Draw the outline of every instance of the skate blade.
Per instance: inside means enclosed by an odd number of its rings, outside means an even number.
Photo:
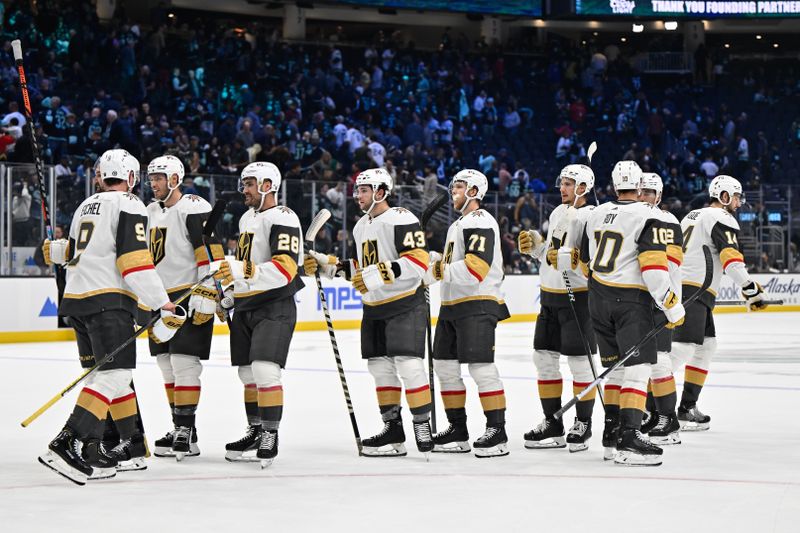
[[[566,441],[564,437],[556,437],[544,439],[540,441],[530,440],[525,440],[525,448],[530,449],[560,449],[566,447]]]
[[[710,429],[710,422],[706,423],[700,423],[688,421],[679,421],[680,429],[682,431],[693,432],[706,431]]]
[[[139,471],[148,469],[144,457],[138,457],[125,461],[120,461],[116,468],[117,472]]]
[[[651,435],[649,439],[651,443],[661,446],[666,445],[676,445],[681,443],[679,432],[675,432],[669,434],[665,436],[653,436]]]
[[[185,452],[175,452],[175,455],[174,453],[177,462],[180,462],[186,457],[187,453]]]
[[[38,457],[39,462],[46,467],[52,470],[61,476],[80,486],[84,486],[87,480],[87,476],[71,467],[56,454],[49,450],[48,452]]]
[[[616,448],[609,447],[605,447],[604,450],[604,461],[607,461],[614,460],[617,453],[617,452]]]
[[[362,455],[369,457],[402,457],[407,455],[407,451],[403,443],[398,443],[396,444],[392,444],[380,447],[374,447],[364,446],[362,450]]]
[[[572,443],[568,444],[569,453],[575,453],[588,450],[588,444],[584,443]]]
[[[227,451],[225,457],[226,460],[230,462],[255,462],[259,460],[256,456],[256,450],[254,449],[252,450],[248,450],[244,452],[234,451]]]
[[[88,476],[88,481],[92,481],[103,480],[112,478],[116,476],[117,471],[115,467],[109,468],[102,468],[94,467],[92,475]]]
[[[614,460],[615,464],[626,466],[657,466],[661,465],[663,461],[661,455],[644,455],[627,451],[618,451]]]
[[[436,444],[431,452],[435,453],[467,453],[471,451],[471,448],[468,442],[464,441],[465,442],[453,442],[445,444],[440,445]]]
[[[506,456],[510,454],[509,453],[507,443],[502,443],[490,448],[475,448],[475,456],[479,458],[485,458]]]
[[[260,459],[260,465],[261,469],[265,469],[272,465],[274,458],[272,459]]]

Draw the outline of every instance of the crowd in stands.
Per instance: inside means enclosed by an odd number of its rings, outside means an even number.
[[[552,38],[543,49],[520,37],[513,51],[466,40],[445,30],[438,50],[419,50],[388,32],[376,31],[373,42],[352,44],[341,27],[322,44],[290,44],[278,38],[279,21],[220,24],[219,16],[170,15],[163,5],[153,9],[148,22],[131,22],[119,8],[113,21],[101,25],[90,2],[40,0],[34,13],[29,2],[8,2],[2,17],[0,43],[0,160],[32,162],[32,146],[25,125],[10,39],[22,38],[37,136],[45,161],[55,166],[59,187],[58,223],[68,225],[75,205],[82,200],[95,158],[108,148],[124,147],[143,163],[168,152],[181,158],[187,170],[184,190],[206,196],[236,189],[236,174],[251,161],[271,160],[283,170],[289,204],[307,224],[315,207],[329,207],[340,227],[351,227],[358,214],[350,199],[353,179],[363,169],[384,165],[405,197],[425,203],[462,167],[479,168],[491,180],[489,202],[501,225],[504,257],[508,273],[535,272],[535,265],[515,252],[515,234],[523,227],[545,228],[558,171],[566,164],[585,161],[585,148],[594,139],[601,146],[593,164],[598,177],[598,201],[609,198],[608,175],[616,159],[631,159],[664,177],[664,205],[679,216],[703,202],[707,183],[718,173],[731,173],[753,190],[770,183],[798,182],[800,159],[800,122],[797,103],[800,75],[796,67],[767,70],[731,64],[723,53],[708,54],[710,76],[658,79],[634,70],[634,51]],[[14,199],[14,227],[35,227],[40,217],[34,176],[21,181]],[[332,226],[321,238],[321,245],[333,251],[348,247],[349,234]],[[233,204],[226,228],[228,238],[235,239],[235,219],[244,206]],[[29,244],[34,235],[21,229],[15,245]],[[433,247],[444,232],[430,230]]]

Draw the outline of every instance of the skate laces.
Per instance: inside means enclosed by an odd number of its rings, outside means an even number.
[[[660,414],[659,413],[659,418],[658,422],[654,428],[653,429],[654,431],[658,430],[662,430],[667,427],[668,424],[670,419],[668,415]]]
[[[546,418],[544,420],[535,427],[534,432],[539,433],[544,433],[550,426],[550,420]]]
[[[582,435],[586,430],[587,424],[584,422],[576,419],[575,422],[569,432],[571,434],[575,434]]]
[[[265,431],[262,435],[261,441],[259,445],[259,449],[261,450],[274,448],[277,436],[277,433],[269,431]]]
[[[233,445],[239,444],[243,444],[251,440],[258,430],[258,426],[248,425],[245,435],[241,438],[233,443]]]
[[[377,434],[376,434],[374,438],[377,438],[385,436],[390,430],[391,426],[391,421],[386,420],[388,421],[385,421],[383,429]],[[416,432],[416,427],[415,430]]]
[[[122,440],[115,446],[111,449],[110,453],[117,457],[122,457],[126,459],[131,458],[130,450],[131,444],[131,440],[130,438]]]
[[[451,423],[444,431],[437,433],[432,437],[435,439],[442,438],[447,436],[455,432],[455,428]]]
[[[414,431],[416,440],[420,442],[427,442],[432,440],[430,425],[426,422],[422,422],[420,423],[414,423]]]
[[[478,440],[481,441],[487,441],[491,439],[499,432],[499,428],[491,426],[487,427],[484,433]]]

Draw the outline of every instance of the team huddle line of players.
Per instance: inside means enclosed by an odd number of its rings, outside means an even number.
[[[391,176],[381,167],[357,175],[353,196],[364,214],[353,229],[358,258],[347,260],[303,249],[302,227],[294,211],[276,203],[282,175],[273,163],[254,162],[243,169],[239,185],[248,210],[239,221],[239,240],[235,257],[223,257],[221,246],[202,237],[212,207],[200,197],[180,193],[185,169],[178,158],[163,155],[150,162],[146,173],[155,200],[147,207],[131,192],[138,182],[139,162],[123,149],[105,151],[96,165],[96,194],[86,199],[74,214],[68,238],[43,243],[46,262],[66,267],[66,286],[59,311],[75,329],[82,366],[89,368],[131,336],[138,312],[159,317],[148,330],[150,350],[162,373],[175,428],[155,442],[155,456],[178,459],[199,455],[195,415],[201,392],[202,360],[209,359],[214,314],[230,324],[230,358],[243,384],[247,428],[243,437],[226,445],[226,460],[271,463],[278,454],[278,432],[283,410],[282,376],[296,322],[295,293],[304,286],[298,272],[301,264],[306,274],[346,278],[362,294],[361,351],[374,381],[384,429],[362,442],[364,456],[406,456],[401,410],[402,391],[411,414],[415,444],[420,452],[474,453],[481,458],[509,454],[505,423],[506,397],[495,362],[496,324],[510,316],[502,294],[503,271],[498,223],[480,204],[489,186],[485,175],[471,168],[456,173],[451,184],[452,204],[461,216],[450,226],[442,253],[429,250],[417,216],[386,202],[394,186]],[[723,272],[735,278],[752,309],[764,308],[761,286],[749,279],[737,242],[738,226],[733,214],[742,201],[740,184],[729,176],[717,176],[710,186],[711,207],[693,211],[681,222],[657,208],[662,186],[657,175],[643,174],[634,161],[618,162],[611,176],[618,199],[594,208],[585,198],[594,185],[594,173],[586,165],[567,165],[558,178],[563,205],[553,210],[546,238],[534,230],[519,233],[519,250],[541,260],[542,305],[534,336],[534,359],[545,420],[524,436],[526,447],[586,450],[590,436],[594,391],[578,402],[575,422],[564,441],[564,424],[553,416],[561,406],[560,355],[567,356],[576,393],[593,380],[590,358],[598,346],[601,363],[608,368],[661,320],[671,328],[610,375],[605,390],[604,457],[626,465],[660,465],[662,444],[679,443],[678,428],[708,429],[710,419],[695,407],[715,348],[713,317],[714,296]],[[87,377],[69,420],[38,461],[75,483],[111,477],[118,471],[144,469],[146,449],[131,375],[137,361],[134,343]],[[429,422],[433,399],[424,363],[427,314],[424,288],[440,282],[441,306],[431,353],[448,422],[446,430],[433,435]],[[469,446],[462,363],[476,382],[486,421],[484,433]],[[714,252],[714,283],[697,302],[684,308],[680,299],[705,278],[704,245]],[[679,407],[673,373],[686,363],[686,383]],[[186,310],[172,303],[179,294],[193,287]],[[576,297],[570,308],[565,279]]]

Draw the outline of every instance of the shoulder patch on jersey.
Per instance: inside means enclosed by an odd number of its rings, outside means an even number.
[[[203,199],[199,196],[194,194],[190,194],[188,195],[184,195],[185,198],[189,201],[195,202],[199,202]]]
[[[285,206],[278,206],[277,208],[281,213],[288,214],[294,214],[293,210]]]
[[[411,212],[402,207],[393,207],[391,209],[399,214],[402,214],[409,213]]]
[[[470,213],[470,216],[478,217],[482,217],[485,216],[485,212],[483,210],[479,209]]]
[[[135,201],[141,203],[141,199],[137,196],[129,192],[125,192],[124,194],[123,192],[123,197],[131,201]]]

